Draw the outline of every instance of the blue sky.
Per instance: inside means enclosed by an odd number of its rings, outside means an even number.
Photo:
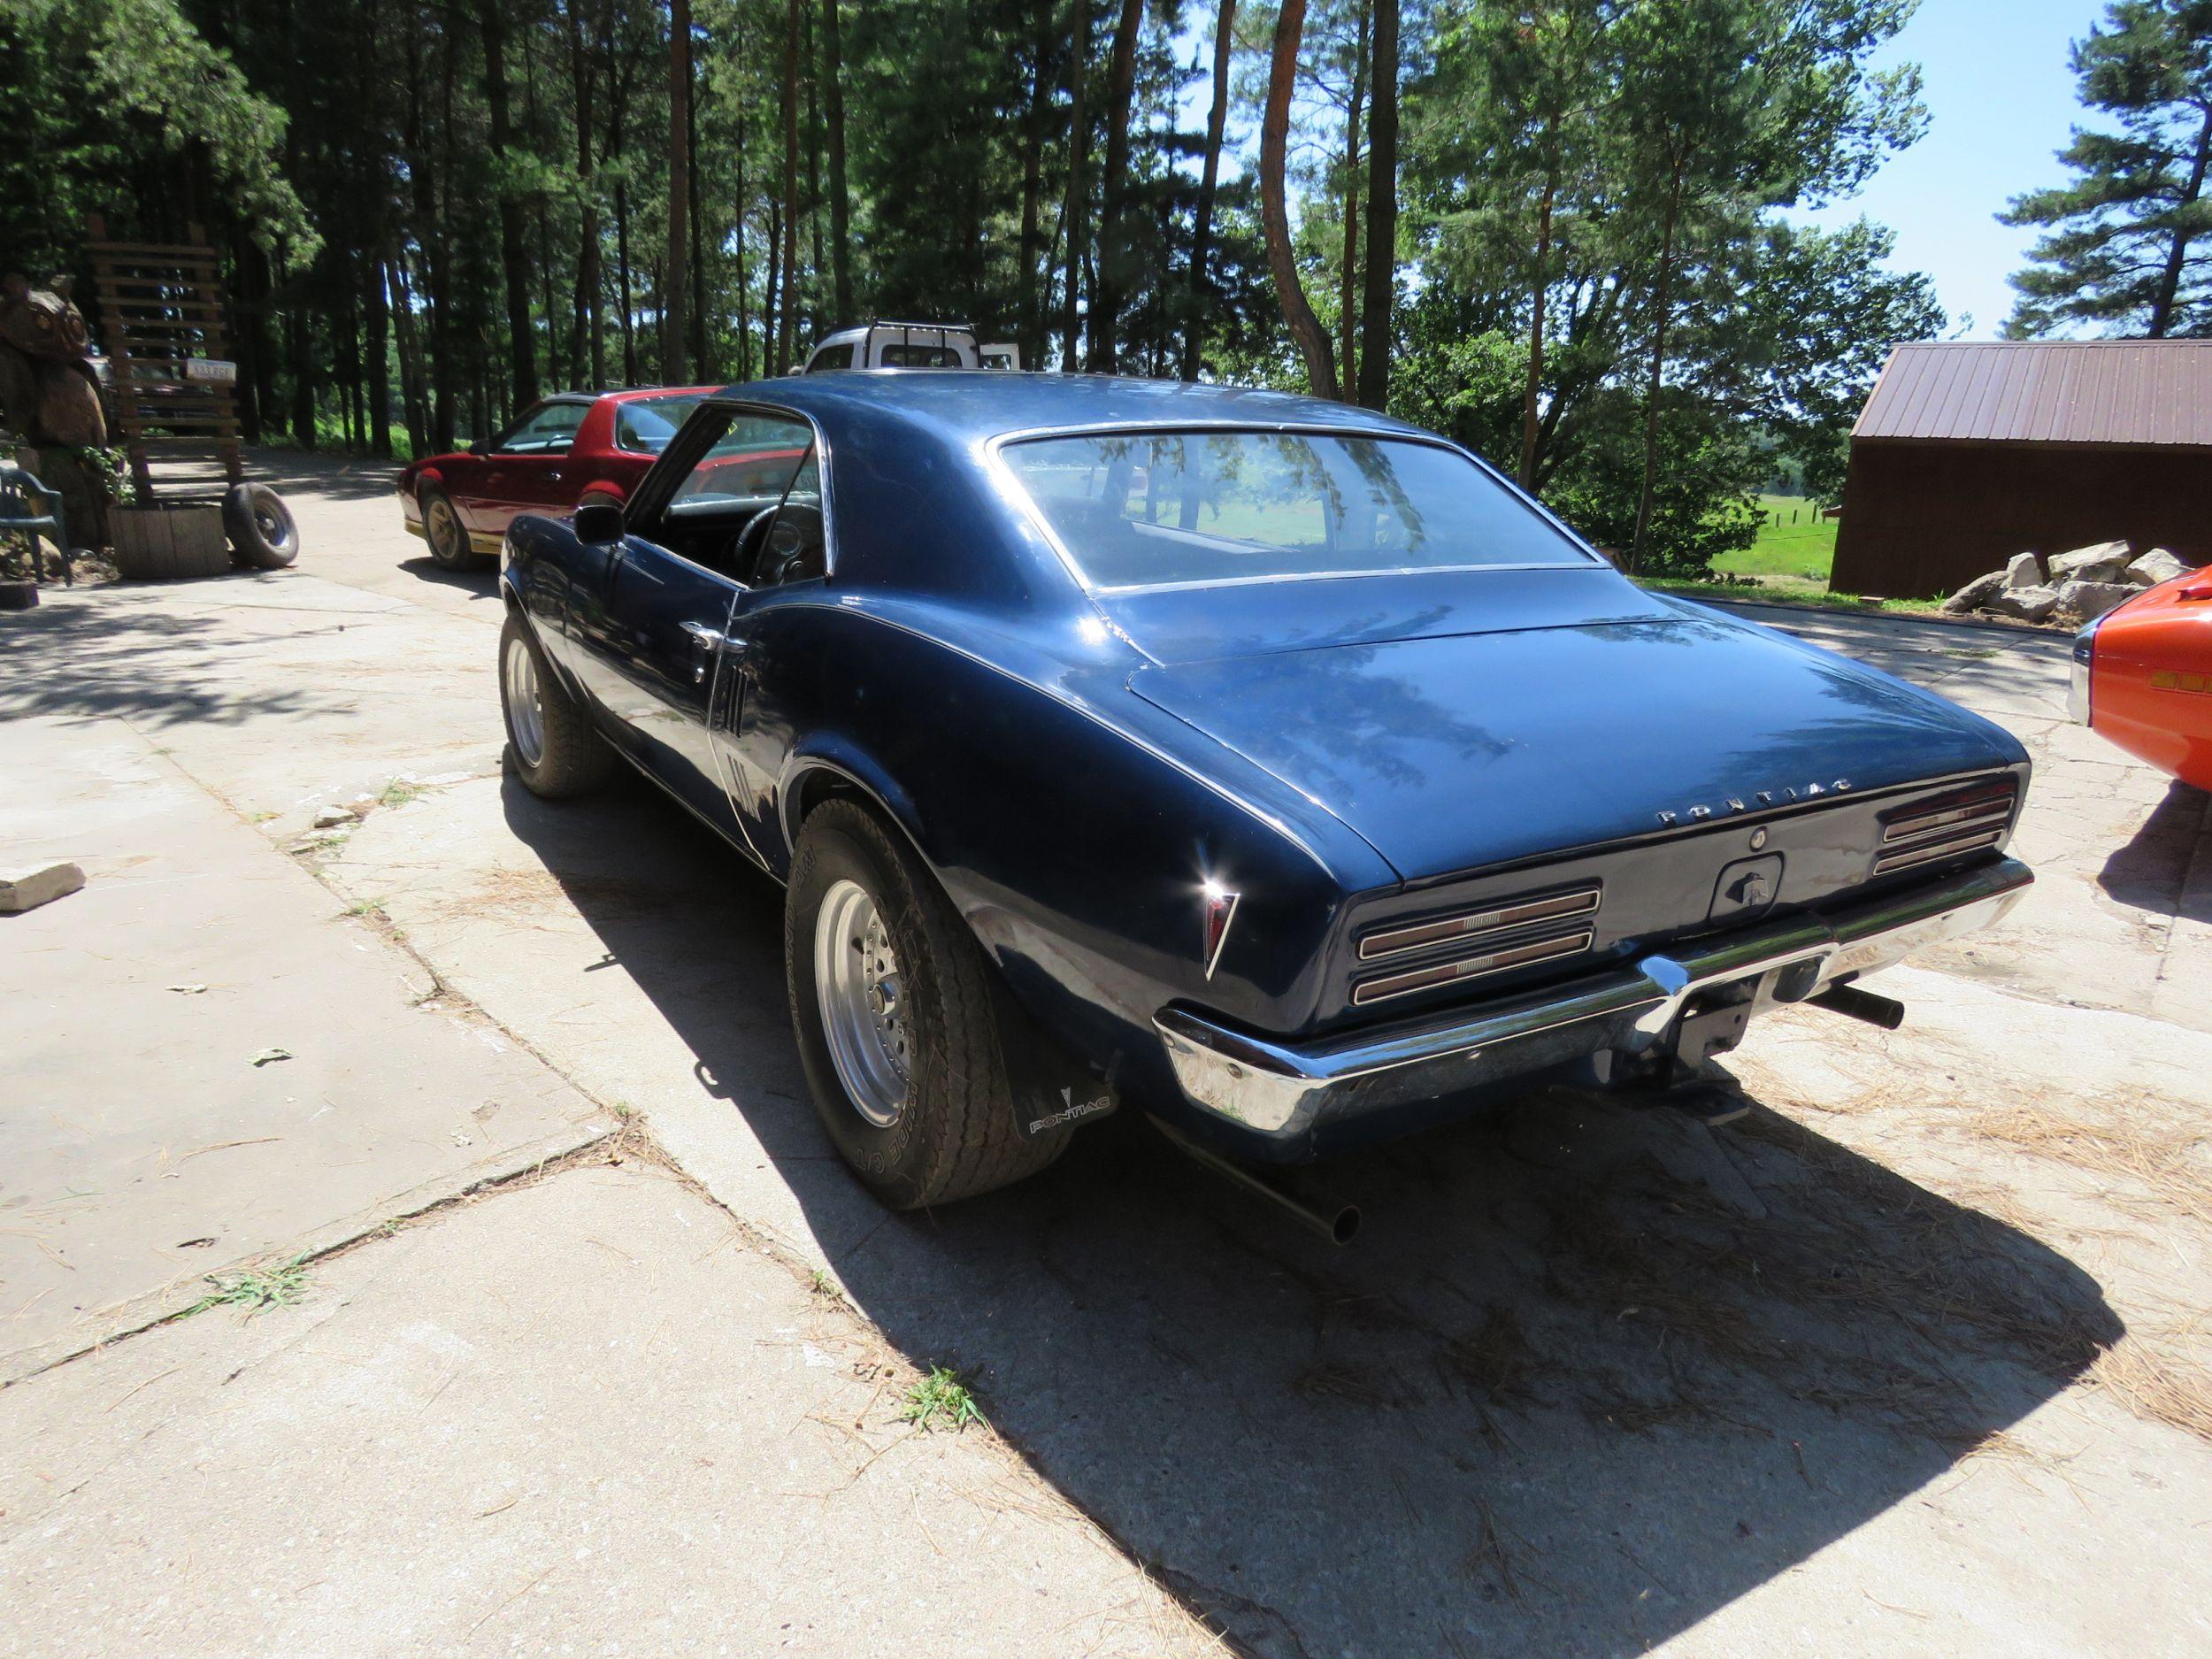
[[[1929,273],[1955,330],[1970,312],[1970,337],[1993,338],[2012,307],[2008,275],[2022,265],[2034,233],[2001,227],[1993,218],[2013,195],[2065,179],[2053,153],[2068,142],[2071,125],[2084,118],[2067,64],[2069,45],[2104,16],[2099,0],[1924,0],[1920,10],[1878,61],[1921,63],[1931,122],[1928,136],[1886,166],[1857,198],[1805,216],[1817,223],[1845,223],[1862,213],[1897,231],[1896,266]]]

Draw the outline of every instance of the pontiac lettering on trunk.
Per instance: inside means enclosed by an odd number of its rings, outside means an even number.
[[[1656,815],[1663,827],[1687,820],[1694,822],[1767,809],[1847,792],[1852,787],[1847,780],[1838,779],[1827,783],[1814,781],[1802,786],[1758,791],[1745,797],[1729,796],[1716,803],[1694,804],[1681,810],[1659,810]]]

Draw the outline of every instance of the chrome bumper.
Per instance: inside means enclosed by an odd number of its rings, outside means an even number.
[[[1692,997],[1708,988],[1755,980],[1752,1011],[1804,999],[1838,979],[1888,967],[1919,948],[1992,926],[2015,906],[2034,879],[2024,864],[2008,858],[1824,916],[1802,915],[1693,943],[1624,968],[1523,996],[1344,1035],[1294,1043],[1240,1033],[1183,1008],[1164,1008],[1154,1021],[1183,1092],[1193,1103],[1247,1130],[1287,1140],[1328,1122],[1482,1087],[1601,1051],[1642,1053],[1660,1046]]]

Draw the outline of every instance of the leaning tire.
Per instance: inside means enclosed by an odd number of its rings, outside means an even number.
[[[282,569],[294,564],[300,550],[300,539],[295,518],[277,492],[266,485],[248,482],[233,486],[223,499],[223,523],[235,561],[249,567],[268,570]]]
[[[795,853],[787,896],[784,951],[794,1025],[814,1102],[833,1144],[854,1171],[887,1204],[902,1210],[951,1202],[1014,1182],[1048,1166],[1067,1145],[1065,1128],[1025,1141],[1017,1129],[997,1033],[987,962],[970,931],[927,868],[883,822],[852,801],[833,800],[808,815]],[[892,1018],[874,1018],[887,1003]]]
[[[605,784],[618,758],[592,726],[588,713],[567,695],[552,672],[526,623],[511,611],[501,635],[499,675],[503,710],[508,736],[507,757],[515,774],[534,795],[556,800],[588,793]]]
[[[419,495],[426,541],[434,561],[442,568],[457,572],[473,569],[483,560],[472,550],[467,533],[446,493],[434,486],[424,486]]]

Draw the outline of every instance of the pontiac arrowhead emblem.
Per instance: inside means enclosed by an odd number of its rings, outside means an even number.
[[[1209,881],[1202,889],[1202,953],[1205,979],[1211,980],[1225,945],[1240,897],[1240,894],[1227,889],[1216,882]]]

